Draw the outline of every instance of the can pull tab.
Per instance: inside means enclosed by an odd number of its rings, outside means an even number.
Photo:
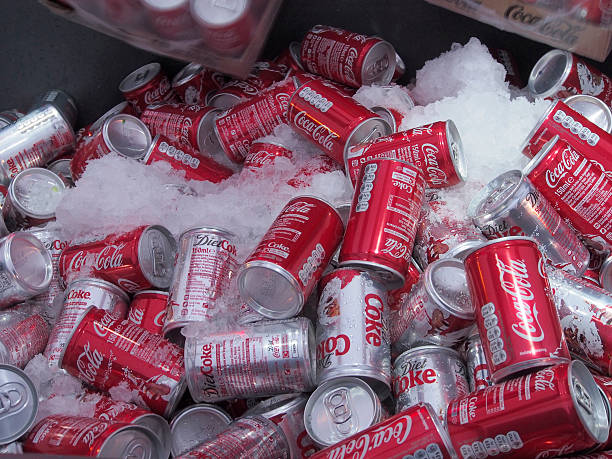
[[[122,456],[126,459],[145,459],[148,455],[150,453],[149,448],[142,444],[141,440],[135,439],[128,444],[124,450]]]
[[[349,434],[352,430],[354,426],[353,418],[350,404],[350,400],[347,388],[339,388],[327,395],[324,402],[328,414],[335,424],[338,431],[343,434]]]
[[[593,409],[592,402],[591,398],[583,386],[576,380],[574,380],[574,389],[575,397],[577,402],[589,415],[593,414]]]
[[[10,382],[0,386],[0,419],[13,412],[24,405],[27,398],[26,391],[22,384],[14,382]]]
[[[374,126],[365,138],[364,138],[359,142],[362,144],[369,143],[381,137],[383,133],[379,130],[378,126]]]

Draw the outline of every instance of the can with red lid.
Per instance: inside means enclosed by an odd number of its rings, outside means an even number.
[[[119,90],[134,109],[138,115],[149,105],[167,102],[173,103],[177,100],[167,76],[162,69],[160,63],[149,63],[133,71],[122,80],[119,85]]]
[[[157,225],[141,227],[126,233],[112,234],[102,240],[70,246],[63,250],[59,262],[59,272],[63,280],[67,283],[78,277],[90,276],[97,277],[117,285],[128,292],[132,292],[152,288],[168,288],[172,279],[174,258],[176,253],[176,242],[170,232],[164,227]]]
[[[316,25],[306,33],[301,45],[300,59],[305,69],[312,73],[318,74],[337,82],[356,88],[366,85],[376,84],[383,85],[390,83],[396,68],[396,54],[392,45],[378,37],[370,37],[330,26]]]
[[[269,140],[256,140],[251,145],[248,153],[243,164],[243,168],[256,171],[273,162],[278,157],[283,157],[291,160],[293,157],[293,152],[281,143]]]
[[[227,78],[222,74],[207,68],[198,63],[192,62],[183,67],[172,79],[172,87],[179,100],[187,104],[205,105],[208,95],[222,87]]]
[[[165,322],[166,312],[169,296],[168,292],[156,290],[144,290],[135,293],[131,302],[127,319],[152,333],[161,335]]]
[[[257,312],[267,317],[275,319],[293,317],[301,311],[304,303],[311,293],[341,240],[344,228],[343,221],[333,206],[319,198],[308,196],[301,196],[291,199],[280,213],[257,246],[245,261],[238,275],[237,283],[242,298]]]
[[[182,349],[166,340],[159,335],[153,334],[127,320],[118,319],[104,310],[92,307],[81,319],[72,334],[64,351],[59,358],[59,367],[90,385],[101,391],[120,390],[129,391],[134,402],[166,417],[170,416],[183,395],[185,388],[185,369]]]
[[[536,240],[524,237],[507,237],[492,241],[468,255],[465,261],[466,274],[480,334],[494,382],[498,382],[520,372],[567,361],[570,357],[560,324],[545,268],[545,260],[540,252]]]
[[[383,280],[389,290],[403,286],[409,268],[424,192],[424,180],[421,172],[416,166],[403,161],[387,158],[378,158],[364,164],[356,186],[346,231],[339,255],[339,265],[361,267],[371,271]]]
[[[287,113],[288,122],[291,127],[331,157],[340,164],[344,166],[347,153],[351,146],[366,142],[371,142],[382,136],[390,135],[392,130],[388,122],[379,116],[340,91],[331,84],[320,80],[310,80],[300,86],[292,95]]]
[[[589,449],[607,440],[610,425],[603,401],[593,377],[581,362],[573,361],[537,371],[487,388],[452,401],[447,412],[447,426],[453,446],[465,458],[496,456],[507,458],[555,457]]]
[[[427,188],[441,188],[455,185],[466,179],[467,171],[462,143],[458,130],[452,120],[437,122],[403,131],[387,136],[379,138],[373,142],[362,145],[357,145],[350,148],[346,158],[346,171],[354,187],[362,165],[376,158],[387,157],[406,161],[418,167],[422,172]]]
[[[42,316],[38,313],[30,315],[17,309],[3,311],[3,314],[11,314],[14,318],[9,319],[12,323],[6,323],[7,319],[2,317],[2,329],[0,329],[0,362],[9,364],[23,369],[29,361],[36,355],[43,351],[48,340],[50,331],[48,325]]]

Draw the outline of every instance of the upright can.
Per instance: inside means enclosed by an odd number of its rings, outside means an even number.
[[[470,393],[486,388],[492,385],[491,372],[487,363],[482,342],[476,326],[471,334],[465,342],[462,350],[464,359],[466,364]]]
[[[300,60],[305,70],[312,73],[318,74],[335,81],[356,88],[372,84],[385,85],[390,83],[395,71],[396,54],[392,45],[378,37],[371,37],[324,25],[317,25],[308,31],[302,42],[300,52]]]
[[[480,334],[493,381],[498,382],[520,372],[567,361],[570,357],[560,324],[545,268],[545,261],[534,239],[523,237],[506,237],[489,242],[469,255],[465,260],[466,274]]]
[[[319,198],[308,196],[302,196],[291,199],[280,213],[257,246],[245,261],[238,275],[238,287],[242,298],[257,312],[269,318],[276,319],[292,317],[300,312],[306,300],[312,292],[342,238],[344,227],[341,217],[333,206]]]
[[[403,161],[387,158],[379,158],[364,164],[355,190],[346,231],[339,255],[339,266],[347,266],[360,267],[371,271],[382,280],[388,289],[399,288],[404,284],[409,267],[424,193],[424,182],[421,171],[415,166]]]
[[[232,417],[216,405],[202,403],[189,406],[182,410],[175,415],[170,423],[171,437],[171,450],[173,457],[177,457],[183,454],[193,450],[201,443],[215,437],[229,425],[232,421]]]
[[[371,142],[382,136],[390,135],[392,130],[390,125],[384,119],[341,92],[331,84],[320,80],[310,80],[299,87],[292,95],[287,113],[288,122],[291,127],[340,164],[344,165],[348,150],[351,146],[366,142]]]
[[[163,71],[159,63],[149,63],[135,70],[126,76],[119,84],[119,90],[138,115],[143,112],[148,105],[165,102],[174,102],[177,100],[167,76]]]
[[[144,290],[135,293],[130,304],[129,313],[127,318],[134,323],[151,332],[157,334],[162,334],[163,327],[165,323],[167,306],[169,300],[169,296],[168,292],[156,290]]]

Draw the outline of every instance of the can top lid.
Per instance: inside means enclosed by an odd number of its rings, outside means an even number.
[[[129,297],[125,291],[116,285],[102,279],[96,278],[90,278],[84,277],[82,278],[78,278],[74,280],[67,285],[65,290],[66,294],[76,286],[82,287],[82,285],[89,286],[93,286],[105,290],[109,291],[113,294],[120,296],[125,302],[129,302]]]
[[[608,133],[612,133],[612,112],[607,104],[600,99],[591,95],[582,94],[578,94],[566,98],[563,102],[571,108]]]
[[[221,4],[215,0],[194,0],[190,1],[192,14],[197,21],[211,27],[223,27],[235,23],[247,10],[250,4],[250,0],[236,0],[232,2],[222,2]]]
[[[171,448],[173,456],[176,457],[195,448],[199,444],[213,437],[227,427],[232,421],[232,417],[219,407],[209,404],[202,403],[185,408],[175,415],[170,424],[170,428],[172,435],[172,443]]]
[[[172,86],[175,87],[182,85],[201,73],[204,69],[204,66],[195,62],[193,62],[188,64],[184,67],[173,77],[172,82]]]
[[[479,191],[471,201],[468,207],[467,214],[474,222],[475,225],[479,227],[486,224],[493,218],[503,213],[507,209],[509,200],[514,196],[523,180],[523,174],[518,170],[510,170],[498,176],[492,180]]]
[[[459,132],[455,124],[452,120],[446,120],[446,135],[450,157],[456,173],[461,181],[465,181],[467,177],[467,168],[463,146]]]
[[[103,138],[109,148],[119,154],[132,159],[141,159],[148,151],[152,142],[152,137],[150,132],[146,125],[139,119],[131,115],[123,114],[118,114],[110,117],[105,120],[102,127],[102,132]]]
[[[74,126],[76,121],[78,112],[74,98],[71,95],[64,91],[59,89],[53,89],[44,93],[37,101],[31,109],[32,110],[47,104],[52,105],[59,111],[62,116],[70,126]]]
[[[379,38],[376,38],[377,42],[368,50],[363,60],[361,74],[361,85],[368,85],[375,84],[386,85],[390,83],[395,72],[396,64],[396,52],[391,44]]]
[[[330,380],[320,385],[312,394],[306,403],[304,415],[305,427],[308,434],[319,446],[330,446],[381,421],[381,407],[379,399],[370,386],[359,378],[353,377],[342,377]]]
[[[29,430],[34,423],[38,408],[38,396],[34,385],[28,376],[20,369],[12,365],[0,364],[0,392],[3,402],[3,411],[0,417],[0,444],[5,444],[16,440]]]
[[[584,364],[579,361],[573,361],[569,363],[568,380],[570,392],[575,409],[583,425],[593,440],[598,443],[604,442],[608,437],[610,425],[603,399],[601,397],[598,386],[593,377]]]
[[[163,289],[169,287],[172,279],[174,261],[177,249],[177,245],[175,240],[171,233],[165,228],[159,225],[154,225],[146,228],[141,235],[138,247],[138,259],[140,267],[145,277],[154,287]]]
[[[198,233],[213,234],[228,238],[233,238],[237,236],[228,230],[219,227],[205,226],[200,227],[196,227],[185,230],[180,236],[179,239],[181,239],[185,237],[189,237],[193,234]]]
[[[394,366],[400,365],[400,362],[406,359],[409,359],[431,354],[438,355],[444,353],[448,354],[454,358],[461,359],[459,352],[451,348],[437,345],[422,345],[409,349],[405,351],[397,357],[394,363]]]
[[[6,265],[7,270],[11,273],[22,288],[33,295],[40,293],[46,289],[50,284],[53,273],[53,267],[50,255],[40,240],[30,233],[24,232],[14,232],[4,238],[5,242],[3,249],[4,253],[2,258]]]
[[[523,169],[522,172],[523,175],[528,176],[535,168],[541,161],[541,160],[545,158],[552,149],[559,139],[559,135],[555,135],[553,138],[548,141]]]
[[[603,289],[609,292],[612,292],[612,254],[603,261],[599,270],[599,282]]]
[[[59,176],[50,170],[42,168],[29,168],[22,171],[15,176],[8,188],[8,195],[12,203],[19,212],[29,217],[40,219],[50,219],[54,217],[56,209],[62,197],[65,188],[65,184]]]
[[[210,93],[211,96],[207,95],[206,104],[207,106],[211,106],[223,110],[227,110],[231,108],[241,101],[240,96],[229,92],[225,92],[221,89]]]
[[[127,93],[140,88],[148,83],[156,77],[161,71],[161,64],[154,62],[145,65],[135,70],[126,76],[120,83],[118,89],[123,93]]]
[[[303,70],[303,65],[301,61],[301,43],[296,41],[292,41],[289,45],[289,52],[291,56],[298,66],[299,68]]]
[[[140,425],[149,429],[155,434],[160,441],[163,449],[162,455],[164,459],[168,458],[171,454],[172,434],[167,421],[162,416],[152,413],[147,413],[142,415],[132,422],[132,424]]]
[[[212,107],[207,107],[208,111],[201,119],[197,131],[197,138],[198,148],[201,153],[213,153],[219,151],[221,147],[217,136],[214,129],[214,124],[221,111],[220,109]]]
[[[95,121],[89,128],[90,132],[94,132],[101,128],[103,124],[109,117],[120,114],[125,110],[128,105],[128,101],[123,101],[114,106],[108,110]]]
[[[294,393],[292,394],[282,394],[264,400],[247,410],[243,415],[260,415],[267,418],[271,418],[280,414],[288,413],[294,410],[303,410],[304,407],[307,401],[307,397],[303,394],[299,393]]]
[[[98,456],[103,457],[137,457],[163,459],[163,448],[160,441],[152,431],[145,427],[133,424],[126,424],[114,432],[107,438],[99,449]]]
[[[370,110],[375,113],[384,120],[391,126],[392,133],[397,132],[398,127],[395,118],[389,109],[385,107],[379,106],[370,107]]]
[[[189,0],[140,0],[149,8],[154,9],[159,11],[163,11],[172,10],[184,6],[186,8]]]
[[[355,127],[348,137],[343,151],[345,170],[350,170],[347,168],[348,152],[352,146],[363,143],[369,143],[381,137],[387,136],[393,133],[392,127],[384,118],[377,116],[365,120]]]
[[[555,49],[548,52],[541,57],[534,66],[530,74],[527,85],[529,92],[535,96],[544,98],[555,95],[569,76],[573,63],[573,55],[568,51]]]
[[[425,277],[425,286],[428,292],[440,307],[455,316],[469,320],[474,319],[474,309],[469,292],[464,264],[459,260],[448,258],[433,261],[427,268],[424,273]]]
[[[63,158],[52,162],[52,163],[48,164],[47,169],[53,172],[59,176],[60,174],[67,178],[71,178],[72,176],[70,168],[71,159],[67,158]]]

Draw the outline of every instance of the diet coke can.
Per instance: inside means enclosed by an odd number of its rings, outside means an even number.
[[[378,158],[364,164],[356,186],[346,231],[339,255],[339,265],[361,267],[369,270],[382,279],[388,289],[399,288],[404,284],[409,267],[424,193],[424,182],[421,171],[415,166],[403,161],[387,158]]]
[[[447,425],[453,445],[463,458],[482,458],[493,456],[508,458],[538,458],[554,457],[591,448],[597,444],[606,441],[610,425],[605,410],[604,402],[593,378],[584,365],[577,360],[537,371],[487,388],[452,401],[447,412]]]
[[[346,172],[353,186],[355,186],[362,166],[373,159],[385,157],[392,158],[408,162],[419,168],[422,172],[427,188],[442,188],[452,186],[464,181],[467,175],[467,168],[461,139],[458,131],[452,119],[433,123],[379,138],[371,143],[353,146],[349,149],[346,159]]]
[[[492,379],[496,383],[520,372],[565,361],[570,357],[560,324],[545,268],[545,261],[534,239],[516,236],[497,239],[472,252],[465,260],[466,274],[477,321]]]
[[[317,384],[342,376],[355,376],[363,379],[370,384],[382,398],[390,392],[391,376],[390,347],[388,327],[389,313],[387,302],[387,293],[382,284],[370,275],[367,271],[348,268],[341,268],[333,271],[322,279],[320,285],[321,294],[317,310],[316,340],[317,344]]]
[[[290,161],[293,157],[293,152],[289,149],[280,143],[268,140],[264,141],[258,140],[251,144],[248,155],[247,155],[243,164],[243,168],[248,169],[253,171],[257,171],[267,165],[273,163],[276,158],[281,157],[288,158]]]
[[[196,404],[188,407],[182,410],[175,415],[170,424],[172,445],[171,446],[172,456],[177,457],[189,451],[193,450],[201,443],[215,437],[229,425],[232,421],[231,416],[217,406],[210,404]]]
[[[392,45],[378,37],[371,37],[324,25],[315,25],[305,36],[301,44],[300,59],[305,69],[309,72],[321,75],[332,80],[356,88],[371,84],[385,85],[390,83],[395,71],[396,54]]]
[[[483,389],[492,385],[491,374],[486,359],[481,339],[476,326],[471,334],[465,342],[462,350],[464,359],[466,363],[467,373],[470,393]]]
[[[238,275],[237,283],[242,298],[257,312],[269,318],[276,319],[293,317],[302,310],[304,303],[311,293],[341,240],[344,228],[341,218],[333,206],[319,198],[308,196],[302,196],[291,199],[280,213],[257,246],[245,261]]]
[[[172,88],[179,99],[186,104],[205,105],[208,95],[222,87],[226,79],[224,75],[207,68],[198,63],[192,62],[181,69],[172,79]]]
[[[563,220],[543,195],[517,170],[511,170],[499,176],[487,184],[472,200],[468,208],[468,214],[474,223],[489,240],[510,236],[527,236],[536,239],[540,249],[553,266],[580,275],[588,268],[590,257],[588,251],[571,228]]]
[[[212,402],[234,398],[248,398],[269,396],[282,393],[303,392],[311,390],[315,381],[315,354],[314,331],[311,323],[307,318],[299,317],[281,321],[264,321],[246,325],[237,330],[202,333],[196,336],[188,336],[185,343],[185,368],[191,397],[197,402]]]
[[[388,122],[351,98],[341,92],[331,84],[318,80],[309,80],[293,92],[287,113],[288,121],[291,127],[340,164],[344,166],[347,153],[351,146],[366,142],[371,142],[382,136],[390,135],[392,130]]]
[[[153,290],[146,290],[135,293],[131,302],[128,317],[129,320],[152,333],[161,335],[165,322],[166,312],[169,299],[168,292]]]
[[[102,240],[70,246],[62,251],[59,262],[59,272],[64,282],[68,283],[78,277],[90,276],[97,277],[117,285],[128,292],[132,292],[152,288],[169,288],[173,272],[173,265],[176,252],[176,242],[170,232],[164,227],[156,225],[139,228],[135,230],[117,235],[113,234]]]
[[[466,373],[466,368],[458,352],[449,348],[431,345],[413,348],[403,353],[395,359],[393,367],[393,391],[396,401],[395,412],[400,413],[420,403],[425,402],[429,403],[441,421],[445,422],[447,408],[451,400],[466,395],[470,392]]]
[[[69,339],[66,347],[58,360],[59,367],[97,389],[106,392],[119,389],[130,391],[135,402],[165,417],[170,416],[183,395],[185,388],[185,369],[182,349],[157,335],[151,333],[127,320],[122,320],[101,309],[91,307],[81,319]]]
[[[133,71],[122,80],[119,85],[119,90],[134,109],[138,115],[143,112],[148,105],[167,102],[171,103],[177,100],[170,83],[166,75],[163,71],[159,63],[149,63]]]
[[[44,319],[40,314],[34,314],[30,315],[19,310],[19,309],[3,311],[1,314],[8,313],[14,316],[11,320],[11,325],[4,325],[5,319],[2,320],[4,326],[0,331],[0,363],[13,365],[19,368],[24,368],[29,361],[36,355],[43,351],[48,340],[50,331],[48,325]]]

